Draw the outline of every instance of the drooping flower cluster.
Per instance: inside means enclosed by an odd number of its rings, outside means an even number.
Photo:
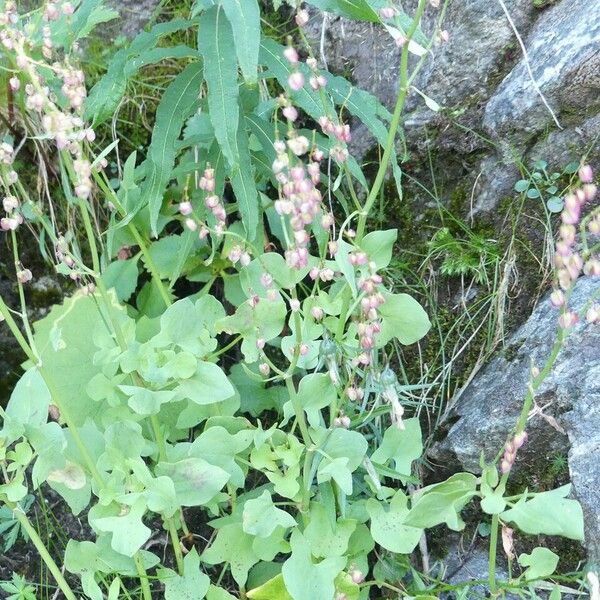
[[[559,238],[556,244],[555,260],[557,284],[551,295],[551,301],[554,306],[563,309],[559,318],[559,326],[563,329],[568,329],[574,326],[579,320],[578,314],[567,307],[567,294],[581,273],[592,276],[600,276],[600,262],[597,256],[583,257],[576,247],[576,240],[577,226],[580,222],[584,206],[593,200],[597,191],[596,187],[593,183],[593,174],[590,166],[586,165],[579,170],[579,178],[583,185],[572,193],[568,194],[564,200],[564,208],[561,214],[562,223],[559,229]],[[595,231],[596,225],[588,226],[591,232]],[[590,225],[596,222],[596,217],[590,221]]]
[[[360,304],[360,315],[357,327],[361,352],[356,359],[356,363],[368,366],[372,360],[372,351],[375,347],[376,336],[381,332],[381,326],[379,308],[385,301],[383,294],[383,278],[377,273],[375,263],[369,261],[367,254],[361,250],[349,254],[349,260],[354,267],[367,267],[357,281],[358,289],[364,294]]]
[[[218,237],[223,236],[226,226],[226,211],[218,195],[215,194],[215,171],[208,163],[198,184],[199,189],[205,193],[204,202],[205,206],[212,214],[216,220],[214,230]],[[193,205],[188,199],[179,204],[179,211],[181,215],[186,217],[185,224],[188,229],[192,231],[199,230],[199,235],[200,239],[205,239],[209,233],[209,227],[207,223],[202,220],[197,219],[193,214]]]
[[[527,440],[528,436],[525,431],[516,434],[512,439],[508,441],[505,445],[503,457],[500,464],[500,469],[503,475],[509,473],[515,462],[518,450],[524,445]]]
[[[52,62],[52,30],[49,25],[42,25],[42,55],[49,62],[45,64],[35,57],[35,50],[29,37],[23,32],[28,30],[18,26],[19,20],[14,2],[6,2],[4,8],[4,13],[0,13],[1,37],[6,48],[12,50],[13,60],[16,67],[14,75],[9,79],[9,86],[13,93],[24,93],[25,108],[33,114],[28,122],[34,129],[34,135],[42,135],[47,139],[53,140],[58,151],[67,150],[72,157],[75,177],[73,183],[75,196],[86,200],[92,191],[91,164],[86,157],[85,142],[93,142],[95,138],[94,130],[86,126],[82,117],[83,104],[86,97],[85,77],[82,71],[69,64],[68,59]],[[50,0],[45,5],[43,19],[47,24],[61,18],[69,18],[74,12],[73,3]],[[52,82],[46,79],[48,71],[58,79],[64,99],[59,99],[60,93],[56,94],[51,90]]]
[[[23,223],[23,217],[19,209],[20,208],[20,204],[18,200],[15,196],[6,196],[2,202],[3,208],[6,213],[6,216],[0,219],[0,228],[5,231],[16,230],[19,225]]]
[[[300,157],[308,151],[308,140],[298,143],[298,139],[305,136],[296,136],[288,140],[287,149],[285,143],[281,141],[274,142],[277,155],[272,167],[278,181],[281,185],[279,198],[274,205],[278,214],[289,218],[293,238],[289,240],[288,247],[285,253],[286,262],[290,268],[305,268],[308,264],[310,235],[309,230],[314,220],[322,211],[322,196],[317,187],[320,180],[320,166],[318,160],[312,160],[305,166]],[[321,158],[322,154],[313,152],[313,158]],[[325,225],[330,222],[326,220]]]

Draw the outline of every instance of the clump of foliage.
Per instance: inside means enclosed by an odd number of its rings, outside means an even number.
[[[0,499],[35,546],[66,599],[143,598],[342,600],[381,596],[381,588],[405,597],[432,598],[439,583],[419,576],[408,559],[429,529],[443,524],[456,531],[464,527],[461,511],[475,499],[491,518],[489,587],[494,594],[521,587],[530,595],[555,573],[559,557],[543,546],[517,558],[522,573],[508,581],[495,581],[496,549],[500,530],[508,560],[513,563],[512,530],[583,539],[582,512],[567,486],[548,492],[507,497],[504,490],[519,448],[525,443],[527,417],[535,394],[577,318],[568,308],[568,295],[580,270],[598,275],[594,247],[579,254],[572,245],[582,206],[595,196],[589,171],[581,169],[582,188],[565,200],[555,303],[562,308],[557,345],[547,364],[533,369],[521,416],[495,461],[482,465],[482,476],[459,472],[442,482],[422,487],[412,468],[423,452],[419,419],[404,412],[400,385],[384,350],[389,342],[412,345],[429,332],[428,314],[410,295],[390,288],[381,273],[389,265],[397,232],[393,229],[368,231],[369,218],[390,165],[398,186],[402,175],[394,147],[409,86],[433,42],[418,27],[427,2],[420,0],[413,16],[374,1],[313,0],[314,6],[385,27],[402,48],[400,89],[393,115],[369,94],[321,68],[309,48],[285,47],[262,35],[258,3],[196,0],[188,17],[154,25],[112,56],[106,73],[88,93],[76,50],[95,25],[115,16],[98,0],[77,3],[52,1],[23,16],[12,1],[1,2],[0,31],[12,120],[0,147],[0,177],[4,192],[2,227],[13,251],[21,309],[12,310],[0,299],[0,313],[27,356],[26,368],[7,405],[0,434]],[[143,66],[168,59],[181,61],[181,71],[163,90],[149,147],[119,162],[118,141],[97,149],[94,129],[113,115],[132,76]],[[74,281],[79,290],[36,323],[29,323],[24,290],[35,275],[19,258],[19,235],[25,225],[34,230],[57,272]],[[85,515],[95,538],[68,541],[64,557],[52,556],[25,512],[26,498],[44,484],[57,491],[75,515]],[[347,114],[362,120],[384,150],[372,185],[347,150],[351,135]],[[13,166],[26,145],[46,164],[56,180],[45,179],[48,204],[34,198]],[[158,46],[163,37],[179,30],[197,31],[197,46]],[[215,533],[204,543],[188,525],[190,511],[200,511]],[[162,528],[173,546],[165,559],[146,545]],[[58,203],[81,228],[61,232],[51,208]],[[310,13],[299,7],[295,16],[300,40]],[[105,170],[109,156],[118,163],[118,178],[110,182]],[[10,590],[27,598],[28,586],[16,578]],[[581,224],[598,229],[597,210]],[[409,72],[409,53],[417,55],[417,67]]]

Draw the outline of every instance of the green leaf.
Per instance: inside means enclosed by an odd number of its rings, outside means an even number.
[[[563,210],[564,206],[564,202],[562,198],[555,196],[553,196],[548,199],[546,204],[549,211],[553,213],[559,213]]]
[[[172,401],[175,397],[175,392],[167,390],[159,391],[155,391],[144,387],[119,385],[119,389],[125,393],[128,397],[127,403],[132,410],[139,415],[146,416],[158,414],[162,404]]]
[[[527,192],[527,197],[531,199],[535,199],[540,197],[540,192],[535,188],[529,188]]]
[[[255,238],[259,219],[259,208],[258,195],[254,178],[254,173],[251,159],[248,147],[248,135],[244,127],[239,127],[235,139],[235,149],[237,161],[232,167],[230,177],[232,186],[237,202],[238,210],[241,216],[248,241],[252,242]]]
[[[412,462],[420,457],[423,451],[421,430],[418,418],[411,418],[404,420],[404,429],[400,429],[394,425],[390,426],[385,432],[381,445],[376,449],[370,459],[375,463],[384,465],[390,460],[394,460],[394,467],[399,475],[410,476]]]
[[[318,8],[322,11],[336,14],[350,19],[366,21],[376,23],[380,22],[380,18],[377,13],[366,0],[308,0],[308,3]]]
[[[337,396],[337,392],[331,380],[330,374],[317,373],[313,373],[305,376],[301,379],[298,388],[298,401],[306,413],[310,425],[315,428],[321,425],[321,410],[336,401]],[[290,401],[284,408],[286,415],[290,410],[293,414],[293,409]]]
[[[34,339],[50,386],[54,389],[69,412],[75,426],[81,426],[87,418],[94,418],[100,414],[103,406],[101,402],[92,402],[86,391],[87,384],[101,369],[93,363],[98,349],[95,343],[108,334],[105,316],[101,314],[95,297],[77,294],[65,300],[63,304],[54,306],[48,315],[34,324]],[[113,318],[123,326],[130,321],[111,294],[112,302],[109,309]],[[114,348],[114,342],[111,337],[107,344]]]
[[[190,27],[191,22],[183,19],[177,19],[154,26],[150,31],[140,33],[132,42],[128,48],[121,49],[113,55],[109,62],[107,71],[90,91],[84,105],[85,115],[86,120],[93,120],[94,124],[98,125],[114,115],[118,105],[126,90],[128,81],[135,73],[136,69],[143,65],[167,58],[167,54],[171,56],[181,57],[182,52],[181,47],[173,48],[161,48],[162,54],[158,55],[153,54],[153,59],[149,59],[149,54],[155,52],[155,46],[162,36]]]
[[[245,79],[250,83],[256,83],[259,51],[260,45],[260,12],[257,0],[221,0],[222,6],[231,25],[235,42],[235,47],[239,64]]]
[[[519,564],[524,567],[528,567],[523,576],[526,581],[530,581],[547,577],[553,574],[559,562],[559,556],[547,548],[541,547],[535,547],[531,554],[521,554],[518,558]]]
[[[206,430],[194,440],[189,450],[189,455],[201,458],[213,465],[220,467],[230,475],[229,483],[238,487],[244,487],[245,473],[235,460],[235,456],[245,451],[252,444],[253,431],[245,430],[232,434],[223,427],[219,426],[207,426]]]
[[[304,536],[309,543],[312,555],[317,558],[324,558],[334,556],[343,556],[347,551],[350,538],[355,530],[357,524],[356,520],[340,518],[332,523],[325,506],[321,503],[313,503],[311,507],[309,524],[304,531]]]
[[[126,301],[131,297],[137,286],[138,275],[137,258],[113,261],[104,271],[102,275],[103,280],[107,289],[114,288],[118,299],[121,301]]]
[[[158,106],[151,142],[148,151],[146,178],[142,187],[141,196],[149,207],[150,215],[150,223],[153,234],[157,235],[157,226],[159,213],[161,208],[165,189],[171,178],[171,172],[175,163],[176,151],[175,143],[179,137],[184,123],[196,110],[203,76],[203,71],[201,62],[195,62],[188,65],[169,85],[165,91]]]
[[[293,599],[286,590],[283,575],[280,573],[263,584],[249,591],[246,595],[251,600],[293,600]]]
[[[184,259],[183,269],[185,269],[186,250],[188,255],[194,247],[188,248],[187,237],[185,233],[180,235],[169,235],[162,237],[158,240],[151,243],[148,248],[149,254],[156,268],[159,275],[162,279],[170,279],[180,263],[183,255]],[[148,266],[144,258],[143,259],[146,266]]]
[[[150,537],[151,531],[142,521],[142,517],[146,511],[146,507],[144,501],[137,501],[124,515],[120,516],[105,517],[94,519],[92,523],[93,527],[100,531],[112,533],[112,538],[111,545],[114,550],[126,556],[132,557]]]
[[[199,506],[209,503],[228,481],[230,477],[229,473],[218,467],[210,464],[201,458],[190,457],[172,463],[158,462],[155,475],[168,477],[173,481],[178,502],[183,506]]]
[[[83,0],[80,4],[72,19],[71,31],[74,36],[74,41],[88,36],[97,25],[106,22],[110,21],[119,17],[119,13],[113,9],[103,5],[102,0]]]
[[[578,501],[565,497],[570,493],[571,485],[569,484],[551,491],[539,493],[529,500],[524,496],[510,509],[504,512],[500,516],[503,521],[510,521],[519,527],[524,533],[534,534],[558,535],[580,541],[584,540],[583,513]]]
[[[240,333],[244,338],[241,346],[246,362],[253,363],[258,360],[259,354],[255,343],[260,336],[267,342],[277,337],[283,329],[287,312],[286,306],[279,295],[276,300],[272,301],[263,298],[253,307],[249,300],[240,305],[234,314],[217,321],[216,326],[217,332]]]
[[[500,514],[506,507],[506,501],[504,500],[505,482],[498,485],[499,481],[498,472],[496,466],[492,464],[484,468],[481,477],[481,481],[480,488],[482,496],[481,505],[482,510],[488,514]]]
[[[235,390],[225,374],[219,366],[213,363],[203,361],[199,361],[196,373],[190,378],[180,382],[176,389],[176,391],[181,398],[187,398],[198,404],[203,405],[216,403],[227,399],[231,397],[235,394]]]
[[[382,320],[382,330],[380,335],[377,339],[380,346],[384,345],[394,337],[398,339],[404,345],[415,343],[426,335],[431,326],[427,313],[416,300],[407,294],[391,294],[383,291],[385,302],[379,309]]]
[[[36,428],[45,424],[48,419],[48,410],[51,398],[47,387],[37,367],[32,367],[24,373],[15,386],[10,397],[5,413],[6,417],[21,425]]]
[[[397,238],[397,228],[383,231],[375,231],[371,232],[364,237],[360,244],[361,249],[368,254],[369,261],[374,261],[378,270],[388,266],[392,257],[393,246]]]
[[[207,600],[236,600],[236,598],[230,594],[225,590],[221,588],[211,585],[208,592],[207,596]]]
[[[460,511],[476,493],[477,478],[469,473],[457,473],[444,482],[425,487],[420,490],[413,496],[412,507],[405,520],[407,524],[421,528],[430,528],[445,522],[449,528],[459,532],[465,527],[460,515]]]
[[[346,559],[342,557],[329,557],[318,563],[313,563],[309,544],[305,537],[296,529],[292,533],[290,542],[292,550],[291,555],[283,564],[282,573],[286,588],[293,600],[322,600],[333,598],[335,594],[335,579],[346,564]]]
[[[210,547],[203,552],[202,557],[202,561],[212,565],[222,563],[229,563],[234,580],[241,586],[245,585],[249,570],[259,559],[253,549],[253,537],[244,532],[240,523],[231,523],[219,528],[216,538]]]
[[[418,544],[423,532],[422,528],[406,524],[406,518],[410,512],[407,506],[408,500],[400,489],[392,498],[388,507],[371,497],[367,502],[366,508],[371,520],[371,533],[375,541],[387,550],[402,554],[410,554]]]
[[[330,432],[323,430],[315,434],[315,441],[319,444],[320,438],[327,436],[322,449],[324,457],[319,464],[317,472],[317,482],[322,483],[333,479],[348,496],[352,493],[352,473],[359,467],[366,453],[368,445],[363,435],[355,431],[351,431],[341,428],[337,428]]]
[[[184,298],[174,303],[161,315],[160,322],[161,327],[160,334],[153,340],[160,346],[175,344],[184,350],[198,356],[204,356],[216,349],[217,344],[213,337],[215,333],[214,326],[215,321],[223,317],[226,313],[219,301],[212,296],[204,296],[195,302],[188,298]]]
[[[526,192],[529,187],[530,183],[530,181],[528,180],[524,180],[524,179],[516,182],[514,186],[514,190],[520,193]]]
[[[269,537],[274,531],[279,526],[286,528],[292,527],[296,525],[296,521],[289,513],[274,506],[270,494],[268,490],[264,490],[262,494],[257,498],[246,501],[243,511],[243,530],[248,534],[264,538]]]
[[[184,572],[183,576],[179,576],[176,572],[170,569],[161,569],[159,572],[161,580],[164,581],[165,587],[164,600],[200,600],[205,597],[210,585],[210,581],[207,575],[200,570],[200,560],[195,547],[184,557]]]
[[[236,44],[231,26],[225,15],[223,7],[219,5],[210,8],[201,14],[198,33],[198,47],[205,60],[205,76],[209,90],[208,99],[209,113],[216,137],[222,150],[231,168],[237,164],[239,159],[236,140],[239,121],[238,88],[238,73],[235,52]]]

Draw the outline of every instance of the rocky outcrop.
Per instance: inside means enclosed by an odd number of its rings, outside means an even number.
[[[552,371],[540,388],[534,402],[539,409],[528,421],[529,440],[519,453],[516,468],[527,474],[529,478],[542,475],[557,456],[566,455],[574,492],[584,508],[587,547],[590,557],[597,561],[600,557],[600,498],[597,491],[600,487],[600,327],[582,320],[567,338]],[[457,400],[449,419],[455,421],[444,440],[432,449],[431,459],[446,464],[458,464],[467,471],[478,472],[481,453],[489,460],[498,452],[519,415],[532,365],[542,368],[551,351],[557,332],[557,312],[547,298],[540,303],[526,323],[514,333],[503,352],[494,359],[480,372]],[[574,309],[580,310],[599,295],[600,283],[598,279],[581,278],[575,286],[571,303]]]
[[[526,49],[526,58],[500,0],[462,0],[450,4],[442,27],[449,32],[449,41],[436,44],[413,85],[442,106],[442,111],[436,113],[427,108],[418,94],[413,94],[407,103],[406,134],[411,153],[436,152],[440,172],[444,174],[444,155],[455,160],[457,154],[476,162],[471,174],[471,184],[476,181],[474,213],[494,210],[502,198],[510,194],[519,174],[515,157],[524,157],[525,164],[543,158],[552,166],[561,167],[585,153],[600,131],[600,3],[586,0],[561,0],[541,9],[531,0],[503,0],[506,10]],[[323,18],[316,14],[309,28],[310,39],[334,71],[349,73],[358,85],[373,92],[389,107],[395,100],[398,78],[399,49],[380,27],[329,16],[323,25]],[[436,30],[438,11],[429,6],[422,27],[429,35]],[[355,149],[364,154],[371,143],[361,130],[354,137],[360,141]],[[532,75],[560,124],[560,129],[534,87]],[[590,158],[593,165],[600,159],[600,151],[594,150]],[[414,6],[414,1],[405,7],[410,15]]]
[[[119,18],[114,21],[110,24],[110,32],[112,36],[124,35],[127,37],[132,38],[143,29],[146,24],[152,17],[155,11],[160,6],[160,0],[108,0],[106,4],[119,11]]]

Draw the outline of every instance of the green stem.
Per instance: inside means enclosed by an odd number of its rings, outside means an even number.
[[[155,264],[148,250],[147,244],[133,223],[131,222],[126,225],[133,236],[143,255],[145,264],[160,293],[162,299],[167,307],[172,304],[171,298],[162,280],[159,275]],[[112,203],[123,218],[127,218],[127,213],[114,192],[102,179],[94,170],[93,175],[95,181],[105,194],[110,197]]]
[[[490,594],[493,596],[496,592],[497,588],[496,583],[496,557],[498,537],[499,522],[499,518],[498,514],[494,514],[492,517],[488,566],[488,578]]]
[[[303,471],[303,489],[301,511],[304,514],[308,509],[310,498],[310,489],[312,481],[309,481],[309,476],[312,459],[312,441],[309,433],[305,415],[303,408],[299,400],[291,375],[286,376],[286,384],[289,394],[291,403],[293,407],[303,440],[305,448],[305,455]]]
[[[174,551],[178,570],[180,576],[184,576],[184,565],[178,530],[172,517],[168,519],[166,519],[166,523],[169,533]]]
[[[11,332],[28,358],[37,368],[45,383],[48,388],[53,402],[58,408],[62,417],[71,433],[76,444],[83,457],[90,472],[99,487],[103,487],[104,483],[103,479],[94,462],[76,427],[68,409],[61,401],[58,393],[51,380],[43,367],[39,365],[39,361],[19,329],[2,297],[0,295],[0,313],[5,320]]]
[[[27,309],[23,286],[17,277],[17,281],[21,313],[21,317],[25,330],[29,344],[35,355],[35,346],[33,338],[33,334],[30,325],[27,313]],[[19,271],[19,255],[16,235],[14,229],[11,232],[11,238],[13,249],[13,255],[15,270],[15,272]]]
[[[140,581],[143,596],[144,600],[152,600],[152,595],[148,578],[144,564],[139,552],[134,555],[134,560]]]
[[[406,39],[402,49],[400,65],[400,89],[392,117],[384,151],[374,182],[360,215],[355,242],[359,244],[363,237],[368,216],[377,198],[383,183],[395,146],[395,139],[399,126],[409,87],[408,68],[409,44],[417,29],[427,4],[427,0],[419,0],[415,15],[410,27],[407,32]]]
[[[20,507],[16,504],[7,502],[6,506],[12,510],[14,515],[31,540],[39,554],[51,573],[64,596],[68,600],[77,600],[77,598],[64,578],[59,568],[54,561],[48,551],[45,545],[39,536],[36,530]]]

